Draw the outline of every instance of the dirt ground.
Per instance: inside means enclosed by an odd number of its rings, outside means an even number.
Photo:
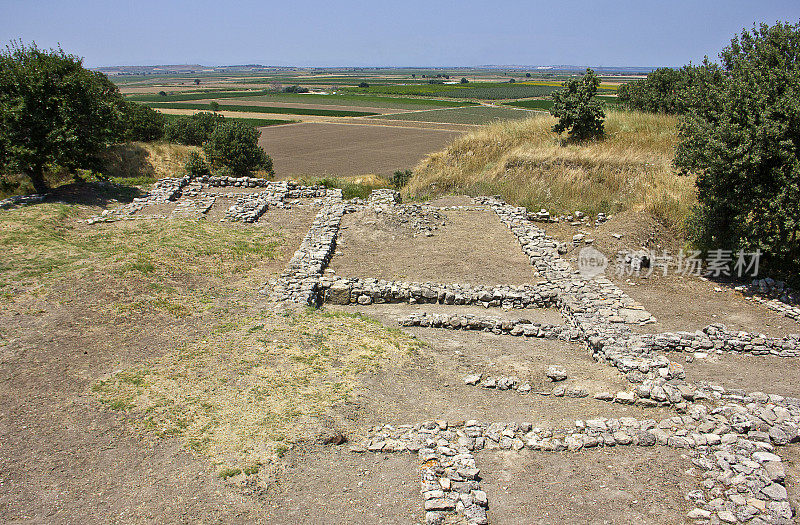
[[[411,169],[426,155],[442,148],[461,133],[454,131],[442,131],[430,129],[410,129],[382,126],[367,126],[309,122],[297,125],[262,128],[259,144],[273,158],[277,178],[290,178],[294,176],[341,176],[371,174],[389,175],[397,170]]]
[[[376,375],[365,378],[366,392],[348,405],[339,407],[343,423],[355,432],[360,427],[388,422],[403,423],[442,419],[454,422],[472,419],[490,422],[528,422],[541,426],[573,426],[575,420],[596,417],[666,417],[667,410],[644,410],[639,407],[603,402],[590,397],[597,391],[617,391],[631,387],[614,368],[598,365],[580,345],[548,340],[538,340],[474,331],[454,331],[436,328],[402,327],[403,331],[416,337],[426,345],[422,353],[406,366],[392,375]],[[586,398],[557,398],[551,395],[521,394],[514,391],[501,391],[466,385],[463,380],[464,375],[485,371],[490,374],[515,375],[521,379],[530,381],[534,391],[551,391],[554,385],[543,374],[552,363],[565,366],[570,377],[561,385],[582,388],[591,395]],[[389,326],[395,326],[398,314],[421,310],[415,305],[371,305],[367,307],[324,306],[328,311],[357,311],[374,318]],[[530,311],[510,312],[505,315],[525,317]],[[548,312],[541,318],[552,320],[553,312]],[[428,305],[431,311],[440,311],[436,305]],[[531,320],[538,320],[535,314],[530,316]]]
[[[576,523],[595,525],[655,523],[664,524],[683,524],[689,508],[684,495],[696,487],[697,480],[684,472],[692,465],[675,450],[664,447],[640,448],[617,447],[612,449],[585,450],[578,453],[541,453],[527,450],[517,453],[484,451],[476,458],[483,477],[481,488],[491,494],[489,520],[494,524],[553,525]]]
[[[795,444],[781,447],[774,452],[781,457],[785,472],[785,484],[788,494],[790,503],[794,511],[795,519],[795,523],[800,523],[800,516],[797,514],[800,509],[800,446]]]
[[[295,229],[309,228],[320,208],[312,204],[310,200],[305,199],[293,205],[290,209],[271,207],[254,223],[245,225],[241,223],[229,223],[231,224],[246,228],[251,227],[265,227],[273,226],[282,228],[290,224]],[[205,215],[207,220],[212,221],[218,221],[226,217],[227,210],[236,203],[236,199],[232,198],[217,198],[213,206]]]
[[[92,384],[112,371],[142,363],[202,336],[225,316],[228,308],[240,309],[258,296],[249,289],[227,297],[218,305],[177,318],[158,310],[132,311],[109,322],[106,306],[148,293],[138,281],[104,273],[87,275],[78,282],[70,279],[57,282],[52,289],[0,304],[0,323],[4,340],[0,342],[0,523],[231,523],[265,521],[258,501],[225,485],[207,458],[186,452],[175,440],[154,438],[131,431],[125,416],[98,403],[89,391]],[[281,271],[307,231],[307,223],[291,219],[279,224],[286,243],[275,260],[263,261],[254,280],[262,282]],[[218,282],[214,272],[194,276],[180,286],[187,290],[207,290],[231,284]]]
[[[484,285],[515,285],[528,284],[541,281],[511,232],[501,223],[493,212],[486,210],[467,211],[463,210],[445,212],[446,218],[432,237],[421,235],[414,236],[410,230],[389,224],[371,211],[366,210],[344,216],[337,244],[337,254],[329,265],[339,275],[351,277],[368,277],[393,280]]]
[[[744,354],[722,353],[724,354],[710,354],[708,358],[685,362],[681,354],[668,354],[669,358],[683,364],[688,378],[693,381],[707,381],[713,384],[718,384],[730,389],[739,389],[748,392],[759,391],[800,398],[800,362],[795,358],[785,358],[773,356],[759,356]]]
[[[268,522],[276,524],[321,523],[391,524],[398,523],[423,523],[422,500],[419,496],[418,464],[416,454],[352,454],[346,446],[316,446],[294,452],[288,457],[288,465],[282,474],[266,511]]]
[[[609,258],[610,266],[606,274],[626,293],[641,304],[656,318],[657,323],[635,328],[644,333],[654,333],[668,331],[691,331],[700,329],[712,323],[724,323],[729,329],[761,333],[777,337],[800,332],[800,324],[771,310],[745,297],[730,286],[719,284],[704,278],[678,275],[672,268],[665,277],[657,268],[650,277],[631,275],[618,275],[615,269],[615,255],[618,251],[650,249],[661,255],[665,249],[673,256],[677,255],[679,247],[673,235],[651,218],[641,213],[622,213],[596,228],[592,226],[573,226],[563,223],[541,225],[549,235],[571,246],[573,234],[584,233],[588,239],[594,239],[593,246]],[[581,244],[572,248],[564,257],[575,265],[578,252],[585,245]],[[613,238],[612,234],[622,234],[622,239]]]

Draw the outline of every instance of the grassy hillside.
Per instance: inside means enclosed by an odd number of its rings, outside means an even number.
[[[430,155],[418,165],[405,192],[409,197],[424,198],[453,192],[472,194],[500,194],[509,202],[525,206],[532,210],[543,208],[559,213],[579,210],[591,213],[630,210],[647,210],[670,227],[679,223],[695,201],[694,182],[693,178],[678,176],[671,165],[677,134],[675,118],[668,116],[615,111],[607,111],[605,139],[584,145],[565,144],[550,130],[555,120],[547,114],[524,120],[498,123],[459,138],[446,150]]]

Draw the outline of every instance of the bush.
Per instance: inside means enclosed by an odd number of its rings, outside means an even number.
[[[284,88],[283,87],[283,92],[288,93],[308,93],[310,89],[297,85],[293,85],[295,86],[288,86]]]
[[[412,171],[408,170],[399,171],[399,170],[394,172],[391,181],[394,189],[399,190],[403,188],[407,184],[410,179],[412,175]]]
[[[658,113],[677,114],[685,114],[693,105],[697,101],[692,92],[706,84],[704,77],[711,72],[708,68],[695,66],[690,64],[678,70],[670,68],[660,68],[652,72],[645,78],[622,85],[618,90],[618,101],[628,109]]]
[[[461,84],[465,84],[469,83],[468,79],[464,78],[461,78],[460,84],[461,82]]]
[[[215,129],[225,121],[223,116],[208,112],[201,112],[193,115],[177,119],[169,123],[166,127],[164,136],[167,141],[177,143],[188,145],[200,146],[208,140]]]
[[[271,159],[258,144],[259,130],[239,122],[228,121],[222,123],[215,128],[207,141],[202,145],[207,158],[213,167],[227,167],[236,175],[245,175],[256,170],[263,170],[272,175],[274,172]]]
[[[362,82],[358,84],[359,89],[360,88],[368,88],[369,86],[370,85],[366,82]]]
[[[700,248],[753,252],[759,248],[765,253],[762,262],[776,271],[797,275],[800,263],[800,126],[800,26],[780,23],[770,27],[764,24],[734,38],[720,54],[721,67],[706,61],[694,71],[689,91],[692,104],[679,124],[680,139],[676,151],[675,163],[683,172],[696,172],[699,204],[693,222],[693,240]]]
[[[553,126],[552,130],[560,134],[566,130],[572,140],[584,140],[602,136],[604,131],[603,122],[605,115],[601,103],[594,99],[600,80],[592,69],[587,69],[585,74],[581,79],[573,78],[566,82],[565,89],[553,92],[553,106],[549,112],[560,120]]]
[[[164,136],[165,130],[165,117],[160,112],[139,103],[126,101],[122,109],[119,134],[121,140],[126,141],[136,141],[147,142],[159,140]]]
[[[191,150],[188,155],[187,161],[184,168],[188,174],[194,177],[206,175],[210,175],[210,169],[208,165],[202,157],[197,151]]]

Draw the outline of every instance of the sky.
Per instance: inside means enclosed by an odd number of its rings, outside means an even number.
[[[182,64],[225,65],[256,63],[267,65],[318,67],[357,66],[419,66],[538,65],[619,66],[678,66],[717,55],[735,34],[755,23],[800,20],[800,0],[608,0],[492,1],[346,0],[255,1],[165,0],[0,0],[0,44],[20,39],[47,48],[60,45],[65,51],[84,57],[86,66]]]

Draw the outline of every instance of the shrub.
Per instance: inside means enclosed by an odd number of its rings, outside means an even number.
[[[159,96],[166,97],[167,95],[167,93],[166,92],[162,90],[163,91],[159,91],[158,94]]]
[[[408,170],[399,171],[399,170],[395,171],[391,179],[394,189],[399,190],[403,188],[407,184],[410,179],[412,175],[412,171]]]
[[[288,86],[284,88],[283,87],[283,92],[288,93],[308,93],[310,89],[297,85],[293,85],[295,86]]]
[[[594,99],[600,80],[592,70],[587,68],[585,75],[581,79],[573,78],[568,81],[564,89],[553,93],[553,106],[550,110],[551,114],[560,120],[551,129],[560,134],[566,130],[572,140],[584,140],[604,135],[603,120],[605,116],[601,103]]]
[[[765,254],[762,264],[771,265],[772,269],[795,274],[800,267],[800,131],[800,25],[778,23],[771,27],[763,24],[734,38],[720,54],[721,67],[706,60],[693,74],[690,90],[692,105],[679,123],[680,140],[676,149],[675,163],[683,172],[696,172],[699,204],[693,223],[693,241],[701,248],[752,252],[760,248]]]
[[[369,86],[370,85],[366,82],[363,81],[357,85],[359,86],[357,87],[362,88],[368,88]]]
[[[468,79],[462,77],[460,82],[461,84],[465,84],[469,83]]]
[[[187,161],[184,168],[188,174],[194,177],[206,175],[210,175],[210,169],[208,165],[202,157],[197,151],[191,150],[188,155]]]
[[[119,129],[119,135],[121,140],[126,141],[135,141],[148,142],[158,140],[164,136],[165,130],[165,117],[159,112],[147,106],[134,102],[127,101],[123,106]]]
[[[208,112],[201,112],[190,116],[180,118],[171,122],[166,126],[165,133],[165,137],[167,141],[188,145],[200,146],[209,139],[215,128],[225,121],[223,116]]]
[[[259,130],[239,122],[228,121],[222,123],[215,128],[203,148],[207,158],[214,167],[228,167],[235,175],[244,175],[256,170],[263,170],[272,175],[274,172],[271,159],[258,144]]]

